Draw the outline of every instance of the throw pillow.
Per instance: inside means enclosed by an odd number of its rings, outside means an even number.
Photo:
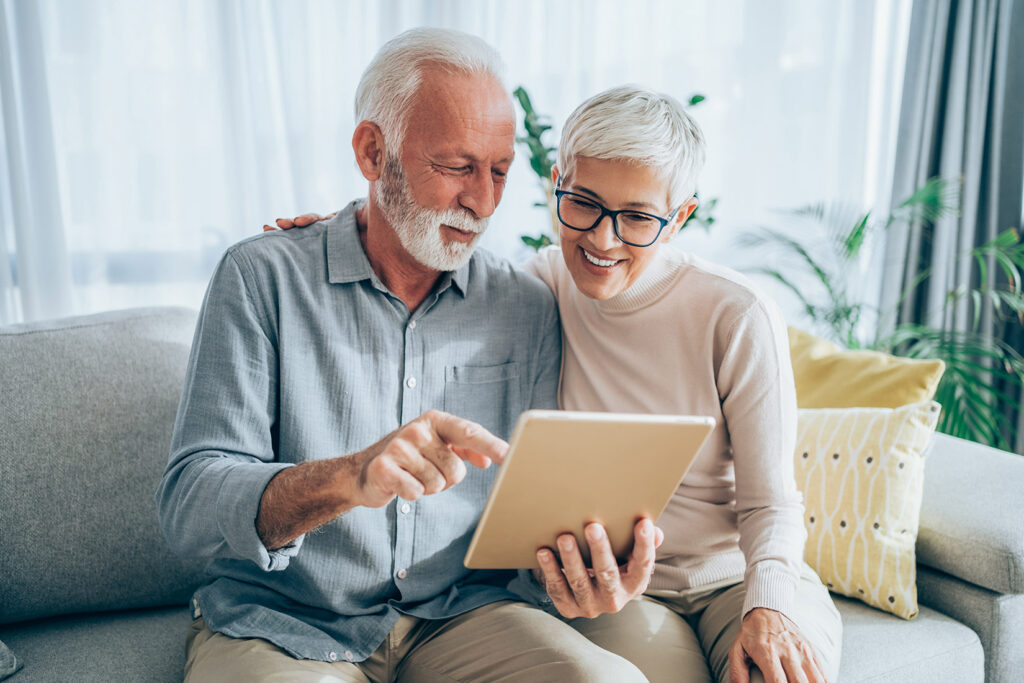
[[[874,351],[847,351],[825,340],[791,327],[789,331],[789,342],[799,408],[896,407],[932,400],[945,366],[941,360],[920,360],[897,357]]]
[[[848,596],[909,620],[918,614],[915,547],[923,492],[924,453],[935,428],[941,407],[933,401],[896,408],[799,409],[795,467],[797,486],[804,493],[805,523],[808,535],[804,559],[815,569],[831,591]]]

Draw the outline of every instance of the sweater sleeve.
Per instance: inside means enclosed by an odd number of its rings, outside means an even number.
[[[742,616],[757,606],[791,614],[802,562],[806,533],[803,523],[802,497],[796,488],[793,459],[796,435],[796,397],[785,327],[781,315],[771,303],[758,299],[731,324],[718,370],[718,387],[733,452],[736,487],[736,508],[741,546],[746,562],[745,581],[746,595]]]

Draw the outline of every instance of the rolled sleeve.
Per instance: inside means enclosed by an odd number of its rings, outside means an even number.
[[[218,492],[216,502],[216,518],[233,556],[251,559],[266,572],[286,569],[291,558],[297,554],[305,537],[301,536],[285,546],[272,550],[268,550],[257,533],[255,523],[263,491],[275,475],[292,465],[279,463],[267,464],[233,464],[225,473]]]
[[[272,477],[292,464],[280,462],[275,447],[277,404],[277,355],[274,330],[265,306],[255,299],[246,277],[255,277],[229,250],[214,274],[201,310],[172,439],[171,457],[156,495],[162,527],[171,547],[183,555],[248,559],[267,571],[283,569],[300,548],[301,538],[282,548],[268,552],[255,529],[261,497]]]

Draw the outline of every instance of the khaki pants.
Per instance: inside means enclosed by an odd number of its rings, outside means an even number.
[[[574,619],[567,622],[596,644],[629,660],[638,666],[651,683],[673,682],[678,683],[729,683],[728,659],[729,651],[739,631],[745,591],[742,581],[731,580],[714,585],[680,591],[650,591],[615,614],[606,614],[594,619]],[[842,637],[842,621],[828,592],[812,569],[805,564],[795,598],[794,614],[789,615],[816,650],[829,681],[837,681]],[[759,670],[751,666],[751,681],[760,683],[764,680]]]
[[[447,620],[439,621],[402,617],[387,638],[368,660],[358,663],[297,660],[270,643],[259,639],[237,639],[211,632],[200,617],[194,621],[188,635],[185,680],[194,683],[271,681],[334,683],[344,682],[373,683],[388,681],[424,683],[461,681],[586,682],[640,682],[646,679],[633,665],[616,655],[599,648],[561,620],[522,602],[497,602]]]

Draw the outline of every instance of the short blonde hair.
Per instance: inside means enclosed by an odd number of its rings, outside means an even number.
[[[607,90],[586,100],[573,111],[563,129],[558,151],[558,165],[562,176],[573,175],[577,156],[627,161],[661,170],[669,182],[670,204],[674,210],[694,195],[697,180],[705,160],[705,140],[700,127],[677,100],[671,96],[634,85],[624,85]]]

